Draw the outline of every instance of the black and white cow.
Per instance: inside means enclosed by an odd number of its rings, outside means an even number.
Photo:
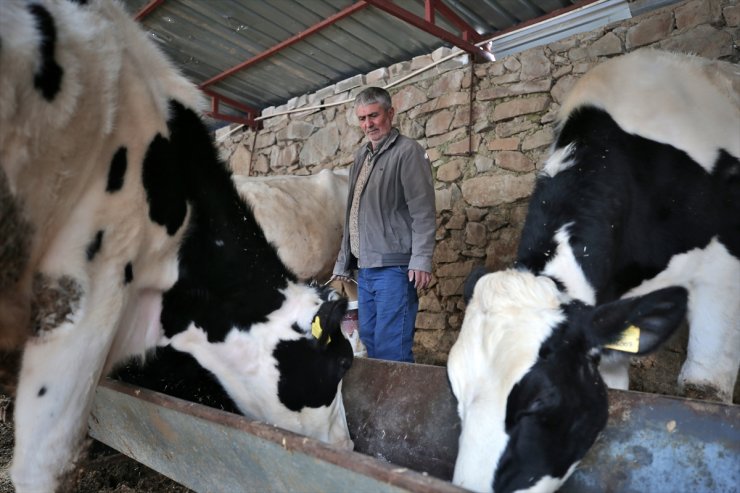
[[[277,175],[257,177],[234,174],[232,179],[241,198],[248,203],[267,240],[274,245],[281,260],[301,281],[322,282],[330,277],[342,238],[349,174],[343,170],[334,171],[326,169],[314,175],[297,176],[291,175]],[[237,406],[212,373],[204,369],[189,353],[178,351],[169,346],[160,346],[144,360],[135,358],[115,369],[112,376],[117,379],[184,399],[235,413],[240,413],[256,418],[251,409]],[[354,352],[357,345],[361,344],[358,334],[345,334]]]
[[[687,358],[680,376],[681,383],[713,387],[725,401],[731,398],[740,358],[740,72],[735,65],[646,49],[604,63],[591,70],[575,86],[561,108],[555,143],[531,198],[519,248],[517,268],[470,278],[472,297],[467,307],[461,333],[448,358],[448,373],[463,424],[453,482],[476,491],[554,491],[567,479],[607,421],[607,393],[597,365],[617,358],[617,386],[627,387],[626,360],[601,351],[608,342],[641,355],[663,342],[688,313],[691,331]]]
[[[202,104],[199,92],[171,66],[138,26],[115,1],[5,0],[0,8],[0,333],[6,345],[26,339],[15,407],[16,438],[11,476],[18,493],[53,491],[70,464],[86,430],[87,416],[96,384],[118,361],[162,344],[189,355],[215,375],[239,408],[250,415],[343,447],[351,447],[339,385],[352,360],[352,350],[338,328],[346,307],[345,300],[328,300],[329,293],[297,282],[259,226],[251,209],[239,195],[198,114]],[[318,338],[311,336],[314,321],[322,327]]]

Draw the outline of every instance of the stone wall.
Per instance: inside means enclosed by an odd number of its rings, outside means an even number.
[[[493,269],[511,266],[536,174],[553,138],[553,118],[564,96],[582,74],[604,59],[647,46],[691,53],[738,62],[740,55],[737,45],[740,22],[740,6],[736,0],[691,0],[648,12],[640,16],[519,53],[488,63],[470,64],[467,56],[454,57],[390,89],[397,113],[396,124],[403,133],[419,141],[427,149],[434,168],[437,208],[437,243],[434,258],[433,285],[421,295],[414,351],[420,363],[443,364],[461,326],[464,307],[461,297],[463,280],[474,266],[483,264]],[[349,103],[267,118],[261,131],[237,131],[222,141],[222,154],[236,172],[254,175],[277,174],[313,174],[324,168],[347,167],[363,138]],[[262,115],[275,115],[284,111],[347,100],[367,85],[385,85],[450,54],[445,47],[433,53],[346,80],[309,95],[294,98],[281,107],[269,108]]]

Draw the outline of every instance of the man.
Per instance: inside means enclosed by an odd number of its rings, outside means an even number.
[[[390,95],[383,88],[371,87],[364,90],[356,97],[354,109],[362,129],[369,141],[357,151],[350,173],[350,183],[343,241],[333,273],[335,279],[348,281],[353,269],[358,268],[358,305],[361,339],[367,348],[368,357],[391,360],[414,362],[412,348],[418,302],[417,289],[425,289],[430,283],[436,223],[435,197],[430,163],[424,149],[415,141],[402,135],[392,125],[394,111]]]

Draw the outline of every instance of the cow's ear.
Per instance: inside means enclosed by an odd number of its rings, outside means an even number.
[[[468,304],[472,298],[475,286],[479,279],[489,272],[483,267],[479,266],[472,270],[466,279],[464,283],[463,290],[463,295],[465,303]]]
[[[686,289],[679,287],[669,287],[636,297],[619,300],[601,305],[593,309],[588,334],[592,347],[602,347],[635,354],[643,354],[653,351],[673,334],[685,317],[688,295]]]
[[[318,341],[321,347],[326,347],[331,341],[333,337],[344,337],[341,333],[341,322],[347,310],[347,300],[343,298],[322,303],[312,322],[312,334]]]

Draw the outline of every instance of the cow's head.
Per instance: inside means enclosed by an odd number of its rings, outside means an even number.
[[[223,342],[209,342],[205,333],[193,325],[185,331],[172,337],[169,342],[174,349],[192,355],[199,364],[213,373],[241,412],[251,418],[269,422],[286,429],[350,450],[353,445],[349,435],[341,393],[341,380],[353,362],[353,353],[349,342],[342,334],[340,323],[346,311],[347,300],[337,297],[334,292],[290,282],[283,291],[284,301],[280,307],[268,315],[265,321],[253,324],[248,328],[234,327],[226,336]]]
[[[601,347],[615,341],[630,325],[640,329],[638,355],[653,350],[671,334],[685,316],[687,291],[677,287],[664,289],[639,297],[620,300],[594,307],[572,299],[560,291],[550,278],[512,270],[484,275],[478,279],[466,311],[460,335],[448,357],[448,373],[452,389],[457,399],[462,428],[453,482],[474,491],[494,491],[498,493],[517,491],[547,492],[556,490],[568,478],[606,424],[608,411],[606,388],[598,370]]]

